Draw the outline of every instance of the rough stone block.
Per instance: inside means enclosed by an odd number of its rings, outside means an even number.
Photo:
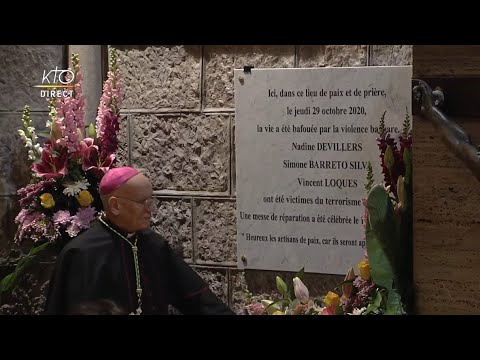
[[[232,308],[238,314],[243,314],[246,302],[246,295],[247,289],[252,295],[252,301],[259,301],[262,299],[279,299],[280,296],[276,288],[276,275],[280,276],[286,283],[294,277],[295,273],[289,272],[250,270],[242,271],[234,270],[230,270],[230,284],[232,304]],[[304,282],[308,289],[311,297],[318,298],[322,298],[330,291],[334,291],[334,288],[343,280],[344,276],[338,275],[331,275],[307,273],[304,278]]]
[[[245,309],[248,290],[252,293],[252,302],[260,301],[262,299],[271,299],[278,295],[277,294],[275,287],[268,283],[266,288],[257,288],[255,292],[253,290],[247,283],[246,276],[251,270],[243,271],[235,270],[231,269],[229,282],[230,296],[231,302],[230,306],[235,313],[239,315],[245,315]]]
[[[118,59],[126,97],[122,107],[126,109],[156,109],[165,108],[188,109],[200,109],[201,46],[156,46],[134,45],[132,46],[114,46],[118,51]]]
[[[231,201],[215,200],[196,200],[194,211],[195,215],[194,231],[196,251],[196,263],[206,262],[221,263],[231,265],[236,264],[236,225],[235,202]]]
[[[252,65],[256,68],[285,68],[294,66],[294,46],[206,46],[204,51],[205,61],[205,108],[234,108],[234,86],[233,81],[234,69],[239,69],[247,65]]]
[[[371,65],[376,66],[396,66],[411,65],[413,61],[413,45],[371,45]]]
[[[235,130],[235,119],[236,118],[232,117],[231,130],[231,145],[232,143],[231,152],[231,195],[236,196],[236,151]]]
[[[168,241],[174,250],[185,258],[192,259],[192,228],[191,203],[190,199],[179,199],[157,198],[156,209],[152,217],[152,228]]]
[[[16,194],[17,189],[21,188],[29,182],[31,174],[30,170],[30,166],[32,162],[28,160],[28,152],[23,143],[17,130],[24,129],[22,121],[22,112],[14,113],[0,113],[0,127],[3,131],[0,131],[0,195],[9,194]],[[45,130],[45,125],[48,118],[48,113],[31,113],[31,118],[37,133]],[[38,141],[42,144],[42,139],[39,137]]]
[[[118,134],[118,139],[119,143],[118,148],[116,154],[116,158],[117,160],[115,166],[119,167],[120,166],[129,166],[129,131],[128,116],[121,116],[119,133]]]
[[[367,66],[367,45],[303,45],[298,47],[298,67],[323,67],[327,66],[338,67]]]
[[[226,305],[228,302],[228,292],[227,271],[226,269],[212,268],[194,266],[193,268],[208,284],[213,293],[216,294]]]
[[[131,162],[133,166],[144,168],[153,182],[154,190],[198,191],[229,192],[230,140],[230,115],[221,115],[217,114],[203,115],[188,114],[176,115],[148,115],[131,115],[132,146]]]
[[[41,89],[32,87],[35,85],[41,85],[44,71],[49,72],[58,66],[58,69],[63,69],[64,52],[62,45],[0,45],[0,110],[18,111],[23,109],[25,105],[29,105],[31,110],[42,111],[40,110],[48,111],[48,104],[45,98],[41,97]],[[53,74],[49,77],[53,80]]]

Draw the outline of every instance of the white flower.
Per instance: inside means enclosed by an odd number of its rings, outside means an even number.
[[[78,181],[75,183],[64,183],[65,189],[63,190],[63,194],[66,195],[70,196],[74,196],[78,194],[83,190],[87,190],[90,185],[88,181],[85,179],[81,179],[83,180]]]
[[[297,276],[293,280],[294,290],[295,296],[301,303],[305,304],[308,302],[309,298],[309,292],[307,288],[303,283]]]
[[[35,128],[33,127],[27,127],[27,130],[31,133],[33,133],[35,130]]]
[[[359,308],[354,308],[351,314],[349,312],[349,315],[362,315],[362,314],[366,309],[366,307],[365,307],[358,309]]]
[[[22,139],[25,139],[26,137],[24,130],[20,129],[19,128],[18,132]]]

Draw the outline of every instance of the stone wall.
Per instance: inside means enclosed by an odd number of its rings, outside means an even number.
[[[19,211],[16,194],[17,189],[26,185],[30,178],[30,171],[26,160],[27,154],[18,134],[17,130],[23,127],[21,119],[24,106],[29,104],[31,112],[31,117],[38,130],[45,129],[45,124],[48,117],[48,109],[46,100],[40,97],[40,90],[31,86],[41,84],[43,71],[53,69],[57,66],[62,69],[65,64],[66,47],[55,45],[1,45],[0,50],[0,279],[13,270],[11,266],[19,256],[18,251],[12,250],[13,246],[12,242],[16,229],[14,220]],[[40,269],[24,279],[19,289],[12,294],[0,298],[0,313],[11,313],[32,314],[41,312],[51,266],[47,264],[43,264]]]
[[[235,120],[233,76],[234,70],[250,64],[258,68],[289,67],[361,66],[405,65],[412,63],[412,46],[325,45],[317,46],[206,46],[116,46],[125,87],[126,98],[123,108],[122,134],[125,140],[121,154],[122,163],[145,169],[152,181],[158,201],[153,226],[171,242],[198,273],[209,282],[213,290],[237,312],[242,313],[246,288],[256,295],[273,293],[277,272],[249,270],[240,272],[236,269],[235,164]],[[306,283],[313,295],[321,295],[334,288],[344,277],[312,274],[307,274]]]
[[[233,69],[253,64],[256,68],[276,67],[373,66],[412,64],[412,47],[379,45],[259,46],[135,46],[117,46],[126,95],[122,115],[119,156],[120,162],[145,169],[153,182],[157,203],[152,226],[170,241],[173,246],[210,285],[213,291],[236,311],[242,314],[246,287],[255,295],[270,294],[275,291],[275,272],[236,269],[235,167],[234,106]],[[66,60],[63,46],[0,46],[0,219],[0,278],[11,270],[12,240],[15,229],[14,219],[18,211],[15,194],[17,188],[25,185],[29,177],[25,151],[16,130],[21,127],[21,112],[25,104],[30,104],[36,125],[43,128],[47,119],[46,104],[39,98],[37,90],[24,86],[36,84],[43,69],[62,65]],[[45,291],[51,265],[46,264],[37,272],[26,278],[18,291],[0,300],[0,313],[38,313],[43,305]],[[320,295],[334,288],[343,277],[312,274],[306,274],[306,282],[313,295]],[[94,65],[103,63],[88,60],[95,77],[100,78]],[[93,91],[98,92],[98,85],[93,85]]]

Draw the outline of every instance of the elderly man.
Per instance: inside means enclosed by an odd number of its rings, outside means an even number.
[[[151,182],[136,169],[129,167],[113,168],[102,178],[99,189],[104,208],[104,214],[86,231],[68,243],[59,255],[47,298],[47,314],[67,314],[83,303],[108,299],[131,314],[168,314],[168,305],[172,305],[184,314],[234,314],[231,310],[213,294],[206,283],[181,258],[174,254],[168,243],[149,228],[153,202]]]

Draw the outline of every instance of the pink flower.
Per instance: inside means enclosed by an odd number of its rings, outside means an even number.
[[[101,157],[106,158],[112,154],[115,153],[118,147],[118,141],[117,134],[119,130],[119,116],[115,116],[110,112],[106,112],[104,119],[104,130],[103,135],[101,139]]]
[[[79,228],[83,229],[87,229],[89,228],[92,221],[94,220],[96,212],[95,208],[88,206],[90,207],[80,208],[78,211],[76,215],[72,216],[71,220],[72,224],[74,224]]]
[[[90,171],[94,173],[95,175],[100,176],[107,172],[112,165],[115,159],[115,155],[111,154],[104,159],[101,159],[100,156],[98,146],[94,144],[94,140],[90,138],[86,138],[80,144],[81,148],[82,160],[82,168],[85,172]]]
[[[297,276],[293,280],[294,288],[294,292],[296,297],[301,303],[305,304],[308,302],[309,298],[309,292],[307,288],[303,283]]]
[[[42,152],[41,162],[33,164],[32,167],[33,171],[40,177],[43,177],[47,179],[52,178],[61,178],[67,174],[67,154],[64,150],[58,155],[54,155],[52,148],[50,144],[46,144]]]
[[[34,207],[36,200],[37,196],[45,189],[56,182],[52,178],[44,180],[37,182],[39,183],[30,184],[18,190],[17,193],[21,198],[19,201],[20,206],[23,208]]]
[[[260,303],[254,303],[246,306],[247,310],[250,315],[262,315],[264,312],[264,308],[262,304]]]
[[[329,307],[325,307],[323,311],[319,314],[322,315],[336,315],[336,306],[327,306]]]
[[[59,210],[61,211],[57,211],[53,216],[53,220],[54,224],[58,226],[61,225],[66,225],[70,222],[71,216],[69,211]]]
[[[119,110],[121,106],[123,98],[123,94],[121,92],[121,83],[119,80],[119,71],[115,63],[113,66],[113,71],[109,71],[107,75],[107,79],[104,84],[103,91],[97,113],[96,122],[96,129],[97,135],[102,141],[106,138],[112,137],[110,132],[118,123]]]

